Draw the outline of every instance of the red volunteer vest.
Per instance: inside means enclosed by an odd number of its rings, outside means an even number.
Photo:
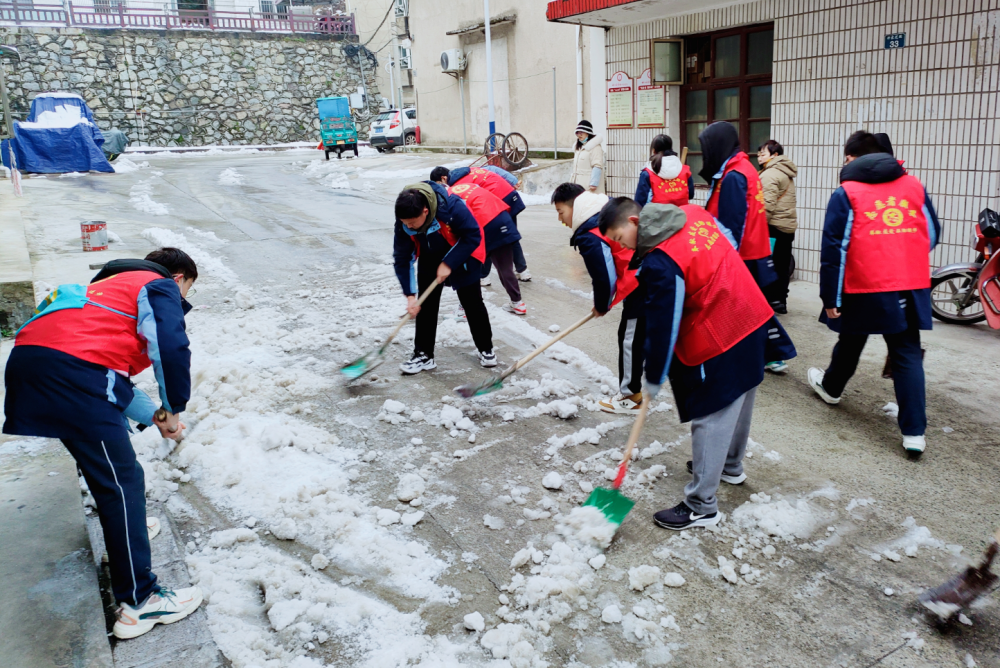
[[[68,308],[43,315],[25,326],[17,335],[15,345],[32,345],[55,349],[86,361],[133,376],[152,365],[146,353],[147,347],[146,341],[138,335],[138,293],[146,284],[165,277],[153,272],[134,271],[115,275],[87,286],[88,303],[82,308]]]
[[[844,293],[869,293],[930,288],[930,268],[929,259],[930,245],[928,221],[924,214],[925,190],[917,178],[905,175],[891,182],[875,184],[846,181],[841,184],[850,201],[854,215],[849,241],[844,278]]]
[[[611,251],[616,271],[615,297],[611,304],[612,308],[624,299],[638,287],[637,270],[628,270],[628,265],[632,258],[634,251],[625,247],[601,234],[600,229],[596,227],[589,231],[608,245]]]
[[[649,168],[645,169],[649,177],[652,196],[651,203],[670,204],[681,206],[688,204],[689,200],[688,184],[691,177],[691,171],[687,165],[683,165],[680,173],[675,179],[666,179],[659,176]]]
[[[488,170],[480,168],[472,168],[470,173],[458,181],[455,185],[470,183],[482,187],[502,200],[515,190],[504,178]]]
[[[687,366],[696,366],[728,350],[773,317],[773,311],[744,263],[718,227],[714,218],[704,209],[694,204],[680,207],[688,217],[684,228],[657,246],[678,264],[684,275],[685,297],[675,350],[678,359]]]
[[[753,260],[765,258],[771,254],[769,234],[764,206],[763,188],[760,179],[745,153],[741,151],[733,156],[727,164],[722,176],[717,182],[705,207],[715,218],[719,218],[718,201],[722,182],[729,173],[735,171],[743,175],[747,181],[747,215],[739,250],[740,257],[745,260]]]
[[[509,206],[495,195],[484,188],[470,183],[459,183],[449,189],[450,193],[458,196],[463,199],[477,221],[482,230],[499,215],[504,212],[509,211]]]
[[[447,224],[437,220],[439,226],[439,230],[441,235],[450,246],[454,247],[458,240],[458,238]],[[485,262],[486,255],[485,248],[485,233],[481,231],[481,238],[478,248],[470,255],[481,263]],[[413,239],[415,245],[419,254],[419,244]]]

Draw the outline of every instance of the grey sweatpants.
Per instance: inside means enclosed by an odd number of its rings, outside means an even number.
[[[496,270],[501,283],[508,295],[511,301],[516,304],[521,301],[521,295],[519,283],[515,273],[513,244],[508,244],[495,249],[490,253],[489,257],[493,264]]]
[[[685,487],[686,505],[697,514],[709,514],[717,512],[718,508],[716,493],[720,484],[722,473],[737,476],[743,473],[743,460],[748,440],[756,391],[756,387],[751,389],[727,406],[709,415],[693,419],[691,423],[692,439],[692,458],[693,480]]]

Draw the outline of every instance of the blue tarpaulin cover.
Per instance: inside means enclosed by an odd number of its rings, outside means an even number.
[[[58,173],[94,171],[103,172],[115,172],[100,148],[105,139],[93,121],[93,113],[80,96],[70,93],[44,93],[37,96],[32,102],[30,113],[27,121],[14,123],[14,140],[4,140],[1,152],[3,166],[10,167],[9,144],[13,144],[17,167],[20,171],[34,173]]]

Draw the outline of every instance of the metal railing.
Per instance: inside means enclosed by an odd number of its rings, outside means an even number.
[[[91,28],[171,30],[169,29],[293,33],[313,33],[337,35],[355,35],[356,31],[354,16],[341,16],[283,13],[225,12],[212,10],[176,10],[151,7],[138,9],[127,7],[124,2],[113,3],[108,6],[75,8],[71,0],[65,5],[43,5],[12,0],[0,2],[0,25],[33,26],[57,26]]]

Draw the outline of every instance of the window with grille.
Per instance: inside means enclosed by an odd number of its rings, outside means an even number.
[[[408,70],[412,68],[411,63],[411,49],[403,47],[399,47],[399,64],[400,68],[404,70]]]
[[[756,167],[756,148],[770,138],[773,43],[773,23],[685,37],[686,85],[681,87],[681,146],[689,148],[687,163],[694,174],[695,184],[707,185],[698,173],[702,167],[702,155],[698,136],[711,122],[722,121],[731,123],[738,131],[742,148]]]
[[[126,7],[125,0],[94,0],[94,9],[96,13],[118,13],[120,7],[123,11]]]
[[[275,8],[273,0],[260,0],[260,9],[262,18],[269,19],[274,19],[274,12]]]
[[[395,17],[408,17],[408,0],[395,0]]]

